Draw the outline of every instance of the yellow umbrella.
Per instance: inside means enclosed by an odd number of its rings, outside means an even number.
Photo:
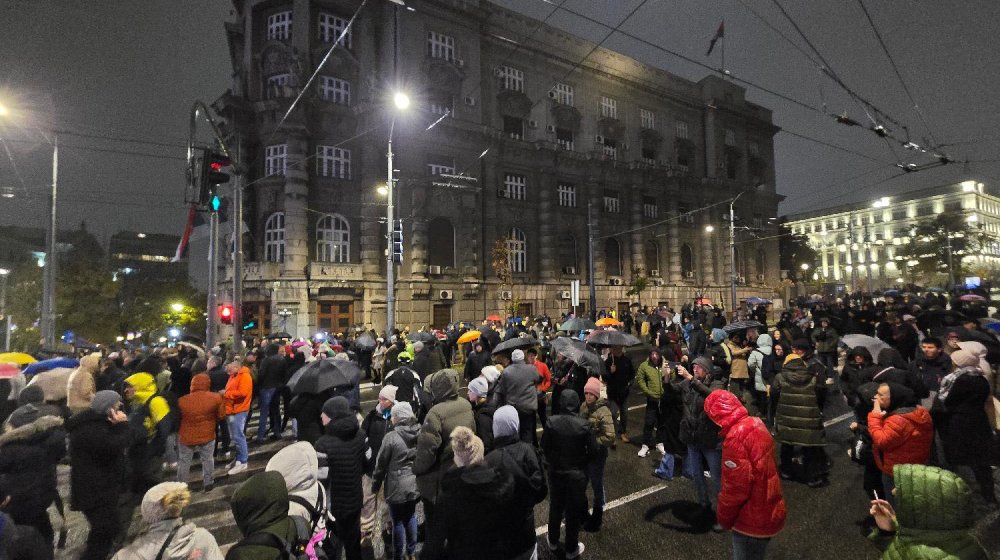
[[[0,353],[0,363],[14,363],[20,366],[22,366],[36,362],[37,360],[28,354],[19,352],[10,352],[6,353]]]
[[[622,324],[614,318],[606,317],[599,319],[596,323],[596,325],[601,327],[608,326],[617,326]]]
[[[458,338],[457,343],[462,344],[468,343],[479,339],[482,333],[478,330],[472,330],[463,334]]]

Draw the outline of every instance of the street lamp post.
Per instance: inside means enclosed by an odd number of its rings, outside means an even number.
[[[746,191],[742,191],[730,201],[729,226],[729,241],[731,273],[730,278],[731,296],[732,316],[732,320],[737,320],[736,274],[735,247],[735,222],[734,207],[735,203]]]
[[[4,268],[0,268],[0,314],[4,319],[4,352],[10,352],[10,343],[11,321],[10,317],[7,313],[6,306],[6,297],[8,278],[10,270]]]
[[[386,214],[387,218],[386,284],[387,290],[387,297],[386,301],[387,317],[386,338],[391,337],[394,329],[395,301],[394,285],[395,281],[395,275],[393,254],[394,230],[394,208],[395,202],[394,198],[395,184],[393,160],[392,141],[396,117],[394,113],[390,123],[387,154],[387,182],[386,186],[387,206]],[[409,98],[403,92],[396,92],[393,100],[395,107],[400,110],[405,110],[409,105]]]

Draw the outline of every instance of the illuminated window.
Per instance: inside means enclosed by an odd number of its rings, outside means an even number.
[[[559,205],[565,207],[576,207],[576,186],[568,183],[559,183],[558,188]]]
[[[326,101],[330,101],[339,104],[346,105],[350,105],[351,101],[351,92],[350,83],[344,80],[330,76],[320,76],[319,90],[321,98]]]
[[[266,34],[267,40],[288,40],[291,38],[292,24],[292,11],[284,11],[269,15],[267,19],[267,32]]]
[[[453,37],[432,31],[428,31],[428,55],[434,58],[442,59],[448,61],[455,61],[455,43]]]
[[[526,237],[523,231],[517,228],[512,228],[509,233],[508,242],[512,272],[519,273],[526,272]]]
[[[321,217],[317,223],[316,229],[317,247],[317,260],[321,262],[338,263],[350,263],[350,227],[348,221],[342,216],[338,214],[332,214]]]
[[[655,112],[651,110],[645,109],[640,109],[640,124],[641,128],[646,129],[655,129]]]
[[[505,197],[510,199],[519,200],[525,200],[526,196],[526,179],[524,175],[507,173],[504,180]]]
[[[265,147],[265,176],[285,176],[287,169],[287,144],[281,144],[279,145],[273,145]]]
[[[562,83],[557,83],[552,90],[554,96],[553,99],[558,103],[569,106],[574,106],[574,89],[572,86]]]
[[[523,71],[509,66],[500,66],[497,71],[500,88],[506,90],[520,92],[524,92],[524,76]]]
[[[601,116],[607,118],[617,118],[617,100],[613,98],[603,96],[601,97],[600,108]]]

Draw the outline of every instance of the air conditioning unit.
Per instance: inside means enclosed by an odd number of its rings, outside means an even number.
[[[765,275],[763,274],[758,274],[757,276],[757,280],[760,281],[764,281],[765,279]]]
[[[660,275],[660,271],[656,269],[651,269],[649,272],[649,276],[654,277],[659,277]]]
[[[504,290],[505,291],[500,291],[499,294],[501,300],[511,300],[512,298],[512,293],[513,292]]]
[[[553,125],[547,125],[546,128],[546,132],[551,133],[555,133],[556,131],[556,127]]]
[[[658,278],[654,278],[651,283],[655,286],[662,286],[664,285],[664,281],[662,279]]]
[[[685,273],[685,277],[691,279],[689,278],[694,278],[694,271],[688,271],[686,272]]]
[[[551,99],[556,99],[557,97],[557,93],[554,91],[556,90],[549,90],[548,93],[548,97]]]
[[[458,68],[464,68],[464,60],[462,59],[457,59],[456,58],[455,63]]]
[[[465,104],[469,106],[474,106],[476,105],[476,101],[474,97],[470,96],[466,96],[465,99]]]
[[[603,145],[605,141],[605,137],[601,135],[596,135],[595,138],[595,142],[598,144]]]
[[[527,122],[528,129],[529,128],[536,128],[538,127],[538,123],[536,120],[530,119]]]
[[[609,284],[615,286],[619,286],[623,285],[623,281],[622,278],[616,277],[611,277],[609,280]]]
[[[452,300],[453,298],[453,291],[451,290],[440,290],[439,294],[439,298],[442,300]]]
[[[508,190],[502,187],[497,189],[497,194],[499,198],[509,198]]]
[[[560,292],[560,299],[571,299],[571,292],[568,290],[564,290]]]
[[[577,272],[576,267],[568,266],[567,267],[563,267],[563,273],[569,275],[573,275],[577,274]]]
[[[428,273],[431,275],[441,275],[442,273],[442,267],[438,265],[432,265],[428,266]]]

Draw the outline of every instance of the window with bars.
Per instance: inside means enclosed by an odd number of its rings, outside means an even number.
[[[316,257],[319,262],[338,263],[350,263],[350,227],[348,221],[340,214],[329,214],[320,218],[317,223],[316,230],[317,247]]]
[[[288,40],[291,38],[292,26],[292,11],[283,11],[269,15],[267,19],[267,29],[266,36],[267,40]]]
[[[524,133],[524,121],[520,118],[509,116],[504,116],[503,119],[504,133],[505,135],[515,139],[523,139]]]
[[[265,147],[265,176],[285,176],[287,169],[287,144],[280,144]]]
[[[730,129],[725,129],[724,134],[724,141],[726,146],[732,147],[736,147],[736,134],[734,130]]]
[[[453,37],[433,31],[428,31],[428,55],[431,57],[453,62],[455,61],[455,42]]]
[[[524,76],[523,71],[509,66],[499,66],[497,72],[500,88],[506,90],[520,92],[524,92]]]
[[[351,154],[350,150],[332,146],[325,146],[321,145],[317,147],[317,175],[325,177],[331,177],[343,179],[351,179]]]
[[[611,191],[605,191],[603,197],[604,211],[610,213],[620,213],[620,201],[618,193]]]
[[[446,174],[452,175],[455,174],[455,166],[454,162],[447,162],[439,161],[437,162],[428,164],[429,174],[433,176],[437,175]]]
[[[517,228],[511,228],[508,239],[508,247],[510,258],[512,272],[517,273],[522,273],[526,272],[526,236],[524,232]]]
[[[658,206],[655,199],[652,197],[644,197],[643,202],[643,212],[645,217],[650,218],[654,218],[658,217]]]
[[[569,106],[574,106],[574,88],[568,84],[560,83],[556,83],[552,90],[554,94],[554,100],[558,103]]]
[[[574,135],[573,131],[566,129],[556,128],[556,143],[561,148],[568,151],[573,151],[574,147]]]
[[[754,215],[752,219],[752,227],[758,230],[762,230],[764,226],[764,221],[762,216],[758,215]]]
[[[577,207],[577,190],[575,185],[567,183],[559,183],[557,188],[559,203],[560,206],[565,207]]]
[[[651,110],[645,109],[640,109],[640,124],[641,128],[646,129],[655,129],[655,112]]]
[[[682,139],[689,139],[689,128],[687,122],[678,120],[676,123],[675,132],[675,137]]]
[[[608,138],[604,138],[602,149],[603,153],[608,159],[615,160],[617,159],[618,145],[616,140]]]
[[[432,97],[429,101],[428,106],[431,113],[435,115],[442,116],[446,115],[453,116],[454,112],[454,100],[453,96],[447,95],[438,95]]]
[[[351,92],[350,83],[344,80],[331,76],[320,76],[319,90],[321,99],[344,105],[350,105],[351,101]]]
[[[617,100],[613,98],[602,96],[600,103],[600,112],[602,117],[609,118],[617,118]]]
[[[352,49],[352,31],[348,29],[348,20],[328,13],[320,13],[318,20],[318,32],[320,41],[326,43],[333,43],[347,28],[348,30],[343,39],[342,46],[348,49]]]
[[[504,180],[504,189],[505,197],[514,200],[525,200],[526,196],[526,179],[524,175],[510,173],[506,173]]]
[[[760,144],[756,141],[750,141],[748,144],[748,154],[753,157],[760,157]]]
[[[293,93],[288,87],[291,81],[291,73],[284,73],[268,76],[265,94],[266,99],[274,99],[289,96]]]
[[[678,205],[679,221],[685,223],[690,224],[694,224],[694,214],[692,213],[692,209],[690,205],[682,203]]]
[[[277,212],[269,216],[265,224],[264,238],[265,256],[265,260],[269,262],[283,262],[285,254],[285,216],[283,212]]]

